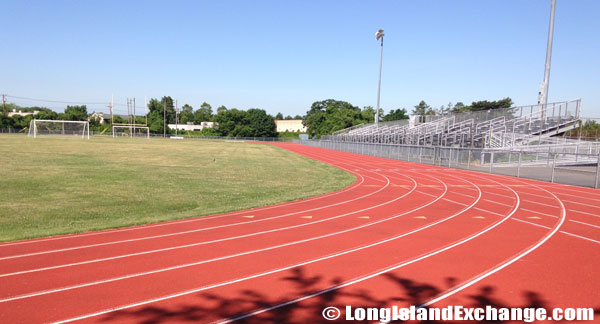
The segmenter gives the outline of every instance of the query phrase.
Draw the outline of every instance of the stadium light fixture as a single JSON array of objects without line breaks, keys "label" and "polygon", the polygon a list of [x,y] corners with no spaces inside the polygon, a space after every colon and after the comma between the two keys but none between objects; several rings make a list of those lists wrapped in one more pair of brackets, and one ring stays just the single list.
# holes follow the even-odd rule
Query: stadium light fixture
[{"label": "stadium light fixture", "polygon": [[383,47],[384,29],[380,29],[376,32],[375,36],[377,40],[381,39],[381,48],[380,61],[379,76],[378,87],[377,102],[375,120],[375,124],[378,124],[379,119],[380,99],[381,78],[382,72],[382,65]]}]

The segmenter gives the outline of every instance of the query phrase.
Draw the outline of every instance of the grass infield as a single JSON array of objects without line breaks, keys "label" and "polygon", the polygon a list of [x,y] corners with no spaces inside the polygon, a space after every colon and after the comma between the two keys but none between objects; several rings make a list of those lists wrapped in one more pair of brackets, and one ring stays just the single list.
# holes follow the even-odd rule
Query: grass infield
[{"label": "grass infield", "polygon": [[355,177],[341,170],[273,146],[235,142],[150,139],[129,139],[95,138],[88,140],[65,137],[40,137],[35,140],[22,135],[1,135],[0,140],[0,241],[4,241],[121,227],[194,217],[239,210],[299,199],[338,190],[355,182]]}]

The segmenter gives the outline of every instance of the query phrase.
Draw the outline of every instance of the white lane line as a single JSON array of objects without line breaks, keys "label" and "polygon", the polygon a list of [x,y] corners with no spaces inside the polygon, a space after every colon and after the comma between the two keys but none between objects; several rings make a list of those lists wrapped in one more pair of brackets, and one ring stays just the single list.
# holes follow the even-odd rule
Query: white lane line
[{"label": "white lane line", "polygon": [[561,208],[559,207],[548,204],[538,202],[529,200],[522,200],[525,202],[531,203],[539,205],[541,205],[553,208]]},{"label": "white lane line", "polygon": [[5,277],[30,273],[51,270],[68,267],[88,264],[119,259],[136,256],[161,252],[210,244],[237,239],[250,237],[264,234],[302,227],[336,219],[365,211],[370,209],[379,207],[394,202],[407,196],[414,191],[417,186],[417,182],[410,176],[405,176],[413,181],[413,188],[406,193],[393,199],[371,207],[364,209],[310,222],[284,227],[241,235],[207,241],[171,247],[128,254],[90,260],[60,265],[53,266],[20,271],[9,273],[0,274],[0,278]]},{"label": "white lane line", "polygon": [[[560,233],[574,237],[585,240],[600,244],[600,241],[596,240],[583,236],[564,231],[559,231]],[[552,228],[542,225],[523,220],[515,218],[512,219],[518,221],[525,223],[539,227],[541,227],[546,229],[550,229]]]},{"label": "white lane line", "polygon": [[533,210],[522,208],[520,209],[527,212],[529,212],[539,214],[545,216],[556,218],[560,217],[558,216],[557,216],[541,212]]},{"label": "white lane line", "polygon": [[552,228],[547,226],[531,222],[516,218],[513,218],[513,220],[529,224],[534,226],[539,227],[546,229],[552,229]]},{"label": "white lane line", "polygon": [[[481,197],[481,191],[478,198],[468,207],[447,218],[434,222],[411,231],[397,236],[357,248],[341,252],[289,266],[250,276],[229,281],[182,292],[136,303],[112,308],[90,314],[55,322],[55,324],[65,323],[80,320],[105,314],[117,311],[157,302],[195,293],[206,290],[223,286],[248,280],[264,276],[283,271],[332,258],[365,249],[382,244],[407,236],[439,224],[457,216],[465,212],[477,203]],[[402,266],[421,260],[428,256],[422,256],[417,259],[406,262]],[[365,280],[376,275],[372,275],[359,281]],[[417,208],[418,210],[428,205],[424,205]],[[430,256],[439,253],[434,251]],[[322,291],[320,294],[326,293],[328,291]],[[336,290],[342,287],[337,286]],[[383,273],[391,270],[380,272]]]},{"label": "white lane line", "polygon": [[435,197],[437,196],[418,190],[416,190],[416,192],[430,196]]},{"label": "white lane line", "polygon": [[473,196],[461,193],[462,192],[454,191],[456,192],[451,192],[451,193],[460,195],[471,198],[475,198]]},{"label": "white lane line", "polygon": [[587,223],[575,220],[571,220],[569,221],[581,224],[592,227],[596,228],[600,228],[600,226]]},{"label": "white lane line", "polygon": [[542,198],[549,199],[554,199],[551,197],[545,196],[532,193],[528,192],[521,192],[524,193],[522,194],[529,195]]},{"label": "white lane line", "polygon": [[382,183],[386,183],[386,181],[369,176],[365,175],[363,176],[366,178],[368,178]]},{"label": "white lane line", "polygon": [[509,207],[513,207],[511,205],[499,202],[492,200],[486,199],[482,199],[485,201],[500,205]]},{"label": "white lane line", "polygon": [[573,203],[575,204],[582,205],[598,209],[600,209],[600,204],[597,204],[593,205],[579,202],[568,200],[562,200],[565,202]]},{"label": "white lane line", "polygon": [[573,212],[583,214],[589,215],[595,217],[600,217],[600,215],[590,213],[582,211],[575,210],[568,208],[569,212]]},{"label": "white lane line", "polygon": [[503,194],[492,192],[486,192],[486,194],[490,194],[506,198],[510,198],[514,200],[515,199],[511,197]]},{"label": "white lane line", "polygon": [[38,239],[34,239],[12,242],[0,243],[0,249],[4,247],[17,245],[30,244],[51,241],[66,239],[74,239],[91,236],[110,234],[129,231],[133,231],[153,228],[208,220],[226,217],[233,216],[250,212],[256,212],[313,201],[345,193],[360,187],[365,180],[363,176],[351,170],[340,167],[338,167],[360,178],[360,180],[349,186],[341,190],[313,197],[289,202],[237,211],[219,215],[213,215],[201,216],[190,219],[161,222],[157,224],[139,225],[131,227],[119,229],[110,229],[88,233],[70,234]]},{"label": "white lane line", "polygon": [[518,255],[499,266],[495,267],[490,270],[449,290],[440,296],[430,300],[419,307],[426,307],[431,305],[457,293],[492,275],[505,268],[532,252],[545,243],[558,232],[560,228],[564,223],[566,219],[566,209],[564,205],[556,195],[542,188],[541,189],[552,195],[561,206],[561,214],[559,222],[553,229],[534,245]]},{"label": "white lane line", "polygon": [[419,261],[440,253],[469,241],[483,234],[499,225],[509,219],[517,211],[519,204],[519,199],[517,195],[517,203],[512,211],[504,219],[469,237],[463,240],[443,248],[422,256],[400,264],[377,272],[370,275],[353,280],[324,290],[283,303],[246,314],[232,318],[217,322],[219,324],[224,324],[233,322],[253,316],[292,304],[342,288],[380,275]]},{"label": "white lane line", "polygon": [[600,244],[600,241],[596,240],[586,237],[563,231],[561,231],[559,232],[570,236],[571,236],[575,237],[589,241]]},{"label": "white lane line", "polygon": [[17,255],[8,256],[4,257],[0,257],[0,261],[5,260],[26,257],[46,254],[62,252],[88,248],[118,244],[153,239],[199,232],[228,227],[237,226],[281,218],[331,207],[349,203],[350,202],[365,198],[375,194],[387,188],[390,184],[388,179],[388,183],[384,186],[375,191],[365,195],[348,200],[328,205],[281,215],[254,220],[203,228],[185,231],[171,233],[124,240],[106,242],[102,243],[92,244],[60,249],[42,251]]},{"label": "white lane line", "polygon": [[467,204],[465,204],[451,200],[450,200],[446,198],[444,198],[444,200],[452,203],[458,204],[463,206],[467,206]]},{"label": "white lane line", "polygon": [[[528,210],[523,208],[520,210],[522,210],[535,213],[548,217],[555,218],[559,218],[559,216],[552,215],[544,213],[531,210]],[[572,222],[588,226],[596,228],[600,228],[600,226],[591,224],[588,223],[575,220],[569,220],[567,221]]]},{"label": "white lane line", "polygon": [[600,199],[590,198],[588,197],[584,197],[580,195],[576,195],[564,193],[557,192],[556,194],[580,198],[580,199],[584,199],[596,201],[600,201]]},{"label": "white lane line", "polygon": [[494,212],[489,210],[476,207],[473,209],[476,209],[480,211],[488,213],[499,216],[504,217],[504,215],[503,214]]},{"label": "white lane line", "polygon": [[[554,189],[567,190],[584,194],[594,195],[592,196],[600,197],[596,192],[591,192],[596,190],[590,188],[589,191],[578,190],[574,188],[582,188],[580,187],[563,184],[555,183],[553,184],[541,184],[538,186],[545,187],[550,187]],[[562,193],[556,193],[559,194],[564,194]],[[556,187],[560,187],[561,188],[556,188]],[[586,199],[590,199],[592,198],[588,198]],[[584,198],[586,197],[581,197]]]}]

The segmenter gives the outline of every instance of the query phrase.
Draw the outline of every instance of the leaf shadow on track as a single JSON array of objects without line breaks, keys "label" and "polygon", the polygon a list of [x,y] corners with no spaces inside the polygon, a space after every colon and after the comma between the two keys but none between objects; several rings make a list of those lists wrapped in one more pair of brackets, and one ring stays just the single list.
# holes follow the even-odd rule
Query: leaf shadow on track
[{"label": "leaf shadow on track", "polygon": [[[282,294],[277,299],[255,290],[239,290],[234,294],[221,294],[213,292],[196,293],[197,302],[193,304],[172,303],[168,306],[161,307],[150,305],[112,312],[99,318],[100,322],[131,322],[145,324],[174,323],[212,323],[227,319],[236,319],[235,323],[246,324],[271,323],[275,324],[292,323],[346,323],[344,311],[338,320],[325,320],[322,315],[323,309],[329,306],[335,306],[343,310],[346,304],[355,307],[383,308],[392,306],[407,307],[411,305],[420,305],[437,296],[446,290],[458,284],[458,279],[451,277],[444,278],[445,288],[388,273],[383,275],[394,290],[394,297],[382,298],[375,292],[369,290],[347,287],[326,292],[306,300],[276,308],[256,315],[237,319],[255,311],[286,303],[299,297],[314,294],[328,287],[337,286],[342,282],[340,278],[326,280],[320,275],[308,276],[302,267],[291,270],[282,280],[293,284],[295,289]],[[466,295],[468,302],[460,306],[468,307],[519,308],[543,308],[550,315],[553,307],[540,293],[532,291],[524,291],[520,293],[522,302],[518,304],[511,304],[499,298],[499,288],[489,285],[478,288],[477,293]],[[464,323],[464,321],[413,321],[413,323]],[[509,323],[505,321],[469,321],[469,323],[485,324],[490,323]],[[600,317],[600,307],[596,307],[593,312]]]}]

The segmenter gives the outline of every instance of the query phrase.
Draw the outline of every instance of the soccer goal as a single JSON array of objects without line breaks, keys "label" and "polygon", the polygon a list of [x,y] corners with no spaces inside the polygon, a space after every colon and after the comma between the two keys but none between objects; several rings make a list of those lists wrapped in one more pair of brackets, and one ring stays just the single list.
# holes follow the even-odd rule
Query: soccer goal
[{"label": "soccer goal", "polygon": [[149,127],[142,126],[128,125],[112,125],[112,137],[144,137],[149,138]]},{"label": "soccer goal", "polygon": [[52,120],[42,120],[32,119],[28,131],[28,136],[35,138],[39,135],[50,135],[81,136],[82,139],[89,138],[89,122],[85,121]]}]

